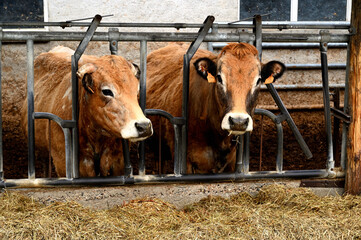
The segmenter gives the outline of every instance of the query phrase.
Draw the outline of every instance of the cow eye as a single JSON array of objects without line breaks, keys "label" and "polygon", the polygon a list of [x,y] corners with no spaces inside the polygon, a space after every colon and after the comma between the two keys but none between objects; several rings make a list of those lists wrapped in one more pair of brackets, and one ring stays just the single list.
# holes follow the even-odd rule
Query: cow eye
[{"label": "cow eye", "polygon": [[114,96],[113,92],[109,89],[103,89],[102,92],[104,96],[114,97]]},{"label": "cow eye", "polygon": [[219,75],[217,75],[217,81],[222,84],[222,77]]}]

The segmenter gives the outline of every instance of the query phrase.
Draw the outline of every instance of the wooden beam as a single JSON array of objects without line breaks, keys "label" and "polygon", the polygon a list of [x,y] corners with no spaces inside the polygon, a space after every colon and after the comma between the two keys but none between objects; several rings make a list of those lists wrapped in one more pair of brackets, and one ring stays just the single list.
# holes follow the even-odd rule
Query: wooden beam
[{"label": "wooden beam", "polygon": [[361,0],[352,0],[351,21],[351,25],[355,30],[355,34],[351,37],[350,44],[349,90],[349,108],[352,119],[349,128],[347,150],[347,166],[345,191],[350,194],[361,194],[361,13]]}]

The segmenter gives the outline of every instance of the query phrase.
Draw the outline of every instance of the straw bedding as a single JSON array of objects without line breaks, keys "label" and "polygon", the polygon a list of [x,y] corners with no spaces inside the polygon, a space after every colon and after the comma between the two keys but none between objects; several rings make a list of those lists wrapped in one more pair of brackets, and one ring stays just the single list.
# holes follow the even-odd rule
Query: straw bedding
[{"label": "straw bedding", "polygon": [[18,193],[8,192],[3,193],[0,198],[0,239],[361,239],[361,196],[318,197],[309,190],[301,188],[289,188],[279,185],[270,185],[262,188],[258,194],[252,196],[247,193],[240,193],[229,198],[215,197],[210,196],[198,202],[179,209],[169,203],[156,199],[147,198],[134,200],[124,205],[104,210],[97,210],[85,207],[75,202],[58,202],[46,205]]}]

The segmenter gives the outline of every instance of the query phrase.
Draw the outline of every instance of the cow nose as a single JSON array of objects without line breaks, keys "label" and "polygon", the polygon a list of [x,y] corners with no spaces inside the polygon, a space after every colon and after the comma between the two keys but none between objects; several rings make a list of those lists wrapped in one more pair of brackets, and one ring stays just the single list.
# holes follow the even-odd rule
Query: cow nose
[{"label": "cow nose", "polygon": [[249,118],[234,117],[230,116],[229,118],[230,130],[235,131],[246,131],[247,128],[249,123]]},{"label": "cow nose", "polygon": [[135,126],[138,132],[140,138],[141,137],[146,137],[152,135],[152,126],[151,122],[135,122]]}]

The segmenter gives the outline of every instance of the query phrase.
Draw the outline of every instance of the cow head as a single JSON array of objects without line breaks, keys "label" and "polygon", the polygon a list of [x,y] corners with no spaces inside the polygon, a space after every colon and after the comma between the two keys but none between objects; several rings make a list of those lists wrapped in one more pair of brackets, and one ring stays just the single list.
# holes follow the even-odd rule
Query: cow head
[{"label": "cow head", "polygon": [[120,56],[105,56],[91,63],[88,63],[80,67],[77,73],[78,78],[83,88],[80,95],[80,102],[84,102],[83,106],[87,110],[82,112],[89,113],[89,121],[92,121],[101,131],[104,135],[119,137],[133,141],[139,141],[151,136],[153,132],[152,125],[149,119],[145,117],[139,105],[137,96],[139,89],[139,67],[130,63]]},{"label": "cow head", "polygon": [[266,64],[261,64],[258,55],[257,49],[252,45],[245,43],[231,43],[224,47],[215,62],[207,58],[201,58],[195,61],[194,64],[198,74],[200,75],[211,84],[214,84],[220,104],[221,112],[223,116],[221,123],[221,129],[228,131],[231,134],[239,135],[253,130],[253,124],[252,117],[256,104],[257,97],[261,83],[268,83],[273,81],[282,76],[285,69],[284,63],[276,61],[272,61]]}]

